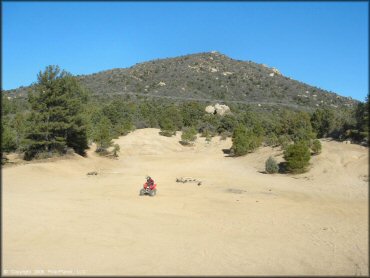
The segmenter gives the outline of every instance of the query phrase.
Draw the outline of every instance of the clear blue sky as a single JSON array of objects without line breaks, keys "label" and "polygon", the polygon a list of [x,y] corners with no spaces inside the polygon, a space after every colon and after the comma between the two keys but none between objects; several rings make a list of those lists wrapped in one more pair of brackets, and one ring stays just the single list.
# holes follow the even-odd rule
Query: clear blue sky
[{"label": "clear blue sky", "polygon": [[53,2],[3,2],[2,19],[2,51],[3,89],[10,89],[35,82],[37,73],[48,65],[55,64],[75,75],[92,73],[108,69],[128,67],[140,62],[156,59],[216,50],[235,59],[250,60],[278,68],[283,74],[297,80],[346,96],[363,101],[368,93],[368,2],[196,2]]}]

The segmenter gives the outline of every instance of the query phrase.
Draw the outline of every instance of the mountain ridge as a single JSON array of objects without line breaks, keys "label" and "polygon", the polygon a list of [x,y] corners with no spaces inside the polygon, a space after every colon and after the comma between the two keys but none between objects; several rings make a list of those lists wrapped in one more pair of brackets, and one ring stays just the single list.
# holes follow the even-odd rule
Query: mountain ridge
[{"label": "mountain ridge", "polygon": [[[76,76],[80,83],[94,95],[112,95],[116,94],[145,96],[149,97],[183,99],[205,101],[234,102],[250,103],[256,105],[266,103],[273,105],[286,105],[310,110],[321,107],[343,108],[354,106],[358,101],[293,79],[282,75],[278,69],[250,61],[235,60],[217,51],[190,54],[169,58],[157,59],[138,63],[127,68],[117,68],[101,71],[96,73]],[[29,86],[5,91],[2,91],[10,97],[24,97],[33,86]]]}]

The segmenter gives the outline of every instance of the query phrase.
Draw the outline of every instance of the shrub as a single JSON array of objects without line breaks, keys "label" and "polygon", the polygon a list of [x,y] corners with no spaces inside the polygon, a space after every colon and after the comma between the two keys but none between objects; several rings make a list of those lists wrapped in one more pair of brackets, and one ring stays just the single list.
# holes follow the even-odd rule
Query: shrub
[{"label": "shrub", "polygon": [[232,140],[233,143],[232,148],[235,156],[239,156],[244,155],[255,150],[261,143],[261,137],[260,137],[253,133],[253,131],[248,129],[244,126],[240,125],[234,130]]},{"label": "shrub", "polygon": [[173,122],[173,121],[168,118],[165,118],[161,120],[159,124],[160,124],[161,132],[160,130],[159,134],[165,136],[170,137],[176,134],[176,128]]},{"label": "shrub", "polygon": [[278,165],[275,159],[270,156],[266,161],[265,164],[265,171],[270,174],[275,173],[277,173],[279,169]]},{"label": "shrub", "polygon": [[315,139],[312,143],[311,149],[313,153],[313,154],[317,155],[317,154],[321,153],[322,147],[321,142],[317,139]]},{"label": "shrub", "polygon": [[284,158],[286,161],[287,166],[287,170],[292,172],[295,173],[300,173],[305,171],[307,166],[308,166],[310,158],[310,151],[308,147],[306,142],[300,141],[288,146],[284,152]]},{"label": "shrub", "polygon": [[191,128],[183,128],[182,135],[181,134],[182,143],[186,145],[193,143],[196,139],[197,138],[196,135],[197,133],[194,127],[189,127]]},{"label": "shrub", "polygon": [[118,157],[118,153],[120,150],[120,146],[118,144],[114,144],[113,149],[113,155],[114,157]]},{"label": "shrub", "polygon": [[9,126],[5,125],[2,124],[1,127],[2,130],[1,131],[2,140],[1,149],[2,152],[8,152],[16,150],[17,147],[16,142],[16,137],[14,132]]},{"label": "shrub", "polygon": [[265,142],[267,146],[274,147],[278,146],[279,144],[279,140],[275,133],[271,133],[273,134],[269,134],[265,139]]},{"label": "shrub", "polygon": [[278,138],[279,145],[280,145],[283,150],[285,150],[289,145],[291,141],[289,136],[285,135],[280,135]]}]

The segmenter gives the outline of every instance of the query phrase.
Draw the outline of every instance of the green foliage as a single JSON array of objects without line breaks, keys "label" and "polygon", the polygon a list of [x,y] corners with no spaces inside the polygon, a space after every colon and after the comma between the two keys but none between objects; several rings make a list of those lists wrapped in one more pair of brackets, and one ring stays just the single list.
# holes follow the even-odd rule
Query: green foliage
[{"label": "green foliage", "polygon": [[358,104],[355,110],[356,125],[356,129],[358,130],[359,137],[358,135],[357,141],[365,140],[368,145],[369,139],[369,97],[367,96],[365,101],[363,104],[362,102]]},{"label": "green foliage", "polygon": [[259,147],[263,139],[255,134],[254,134],[252,130],[248,129],[243,125],[238,125],[234,130],[232,138],[232,143],[233,143],[231,148],[235,156],[239,156],[244,155],[255,150],[258,146]]},{"label": "green foliage", "polygon": [[93,135],[93,138],[97,145],[96,152],[105,153],[107,150],[112,144],[113,135],[112,132],[112,125],[109,119],[105,116],[103,116],[100,120],[97,126]]},{"label": "green foliage", "polygon": [[25,140],[25,158],[31,159],[40,152],[65,154],[67,147],[72,147],[77,153],[84,154],[84,151],[87,147],[87,141],[86,128],[81,116],[83,104],[87,102],[87,94],[70,74],[60,70],[58,66],[47,66],[45,71],[38,74],[38,81],[34,87],[34,92],[29,95],[29,102],[32,110],[28,119],[27,134]]},{"label": "green foliage", "polygon": [[335,114],[333,110],[326,108],[323,109],[321,108],[315,111],[312,116],[311,119],[312,126],[314,130],[317,134],[318,138],[323,138],[328,136],[334,131],[336,124]]},{"label": "green foliage", "polygon": [[322,147],[321,143],[318,139],[314,139],[316,140],[313,140],[312,144],[311,149],[314,155],[320,154],[322,149]]},{"label": "green foliage", "polygon": [[195,128],[193,127],[185,127],[184,129],[183,127],[181,138],[183,144],[188,145],[186,144],[191,144],[195,141],[197,137],[196,136],[197,132]]},{"label": "green foliage", "polygon": [[173,105],[170,105],[160,110],[160,122],[162,122],[164,118],[165,119],[170,119],[173,125],[172,129],[173,128],[175,130],[181,130],[181,129],[183,126],[183,118],[181,112],[178,107],[177,107]]},{"label": "green foliage", "polygon": [[23,113],[17,112],[19,113],[16,113],[10,124],[11,124],[15,134],[15,140],[17,148],[17,149],[20,148],[22,143],[23,143],[26,133],[26,115]]},{"label": "green foliage", "polygon": [[279,171],[279,167],[276,160],[270,156],[266,161],[265,164],[265,171],[270,174],[277,173]]},{"label": "green foliage", "polygon": [[221,117],[217,115],[210,114],[206,113],[208,114],[203,115],[199,125],[199,132],[200,132],[202,137],[213,136],[215,136],[217,132],[217,127],[219,126]]},{"label": "green foliage", "polygon": [[308,141],[316,137],[313,131],[312,126],[310,120],[310,116],[308,113],[300,111],[301,112],[295,112],[288,110],[284,110],[281,121],[281,134],[285,134],[289,136],[291,140],[295,142],[300,141]]},{"label": "green foliage", "polygon": [[264,136],[265,132],[263,128],[261,119],[259,118],[257,114],[251,111],[246,111],[248,112],[244,112],[241,116],[241,121],[247,128],[252,130],[254,134],[260,137]]},{"label": "green foliage", "polygon": [[170,137],[176,134],[176,129],[175,125],[171,119],[169,118],[162,118],[159,123],[161,130],[160,135],[161,135],[165,136]]},{"label": "green foliage", "polygon": [[197,102],[188,102],[184,103],[180,106],[182,118],[183,118],[183,125],[186,127],[197,126],[199,121],[200,121],[205,113],[204,106],[201,104]]},{"label": "green foliage", "polygon": [[238,121],[234,115],[226,115],[222,117],[221,116],[220,123],[217,129],[218,133],[228,132],[232,133],[238,124],[239,124]]},{"label": "green foliage", "polygon": [[4,152],[10,152],[16,150],[17,146],[16,141],[16,135],[14,131],[6,124],[2,121],[1,126],[1,134],[2,138],[1,143],[1,151]]},{"label": "green foliage", "polygon": [[279,145],[279,139],[275,133],[272,133],[268,134],[265,138],[265,142],[267,146],[275,147]]},{"label": "green foliage", "polygon": [[284,152],[284,159],[286,160],[287,166],[287,170],[292,172],[295,173],[300,173],[306,171],[307,166],[309,165],[309,161],[311,156],[310,151],[307,145],[307,142],[303,141],[298,141],[300,142],[296,142],[293,144],[288,146]]}]

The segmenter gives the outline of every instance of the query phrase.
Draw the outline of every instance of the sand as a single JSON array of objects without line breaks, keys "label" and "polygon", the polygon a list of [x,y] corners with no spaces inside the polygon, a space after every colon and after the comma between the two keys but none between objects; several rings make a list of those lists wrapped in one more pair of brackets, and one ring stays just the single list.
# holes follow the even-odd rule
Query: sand
[{"label": "sand", "polygon": [[[261,147],[254,153],[238,158],[227,157],[221,150],[231,147],[231,141],[214,138],[209,144],[199,137],[194,147],[186,147],[179,144],[180,134],[172,138],[159,136],[157,129],[141,129],[114,141],[122,147],[118,160],[99,157],[90,149],[87,159],[76,155],[67,158],[8,167],[3,168],[2,192],[3,274],[20,275],[240,275],[368,275],[368,147],[322,140],[323,150],[321,154],[312,158],[310,171],[301,175],[263,174],[265,160],[271,155],[281,162],[283,153],[277,148]],[[138,196],[146,175],[151,175],[158,184],[158,193],[156,197]],[[203,181],[199,187],[196,183],[175,183],[178,177],[192,177]],[[85,175],[91,171],[98,171],[96,176]]]}]

